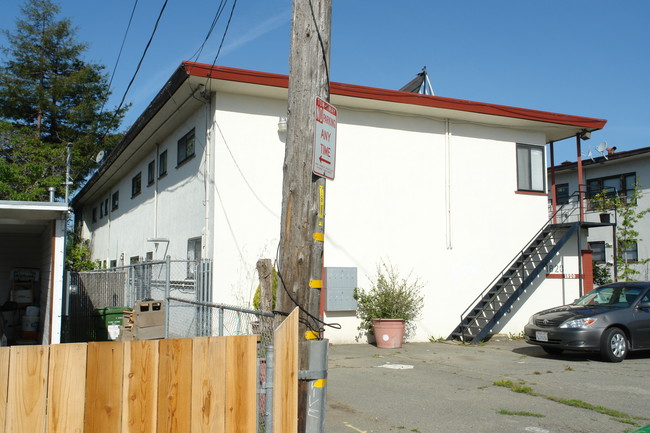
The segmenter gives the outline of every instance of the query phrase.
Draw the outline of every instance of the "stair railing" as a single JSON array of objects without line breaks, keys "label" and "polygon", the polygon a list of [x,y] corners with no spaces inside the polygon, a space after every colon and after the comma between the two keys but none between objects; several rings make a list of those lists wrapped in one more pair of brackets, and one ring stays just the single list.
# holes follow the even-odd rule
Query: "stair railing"
[{"label": "stair railing", "polygon": [[460,316],[460,331],[462,340],[464,341],[465,334],[463,321],[468,312],[474,309],[480,300],[489,292],[499,279],[503,279],[505,274],[524,253],[548,226],[552,224],[556,216],[562,211],[563,211],[565,206],[571,205],[571,198],[578,197],[578,206],[572,207],[568,213],[564,217],[565,219],[572,215],[574,212],[582,207],[582,197],[583,193],[581,191],[577,191],[569,196],[569,202],[562,205],[551,216],[537,233],[526,243],[524,248],[519,251],[514,257],[488,285],[470,304],[470,306],[463,311]]}]

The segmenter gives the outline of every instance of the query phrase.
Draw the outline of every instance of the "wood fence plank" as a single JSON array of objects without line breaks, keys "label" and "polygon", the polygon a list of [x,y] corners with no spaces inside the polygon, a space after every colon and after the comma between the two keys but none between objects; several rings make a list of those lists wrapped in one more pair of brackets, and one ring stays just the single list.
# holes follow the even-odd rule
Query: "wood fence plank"
[{"label": "wood fence plank", "polygon": [[273,405],[273,433],[297,433],[298,423],[298,326],[299,311],[297,307],[278,327],[274,334],[274,376]]},{"label": "wood fence plank", "polygon": [[0,347],[0,432],[4,433],[5,429],[7,398],[9,375],[9,366],[11,349],[8,347]]},{"label": "wood fence plank", "polygon": [[192,397],[191,413],[192,413],[191,433],[223,433],[225,429],[225,417],[226,345],[226,337],[204,337],[193,339]]},{"label": "wood fence plank", "polygon": [[121,433],[121,427],[123,375],[124,343],[120,342],[92,342],[87,344],[86,391],[86,408],[84,420],[85,433]]},{"label": "wood fence plank", "polygon": [[159,359],[159,340],[143,340],[124,342],[124,359],[122,425],[122,433],[156,433],[158,369]]},{"label": "wood fence plank", "polygon": [[158,433],[186,433],[190,431],[192,371],[192,339],[171,339],[169,340],[161,340],[159,344],[159,351],[160,357],[158,379],[158,390],[157,429]]},{"label": "wood fence plank", "polygon": [[87,344],[59,344],[50,346],[50,353],[48,383],[47,414],[47,433],[82,433],[84,425],[85,387],[85,375],[79,377],[81,372],[86,371],[87,349]]},{"label": "wood fence plank", "polygon": [[13,346],[11,348],[6,423],[5,431],[9,433],[41,433],[45,430],[46,410],[47,373],[49,348],[45,346]]},{"label": "wood fence plank", "polygon": [[256,431],[257,415],[257,397],[256,392],[257,386],[256,382],[257,378],[257,335],[247,335],[245,336],[235,336],[227,337],[226,360],[226,416],[226,433],[248,433]]}]

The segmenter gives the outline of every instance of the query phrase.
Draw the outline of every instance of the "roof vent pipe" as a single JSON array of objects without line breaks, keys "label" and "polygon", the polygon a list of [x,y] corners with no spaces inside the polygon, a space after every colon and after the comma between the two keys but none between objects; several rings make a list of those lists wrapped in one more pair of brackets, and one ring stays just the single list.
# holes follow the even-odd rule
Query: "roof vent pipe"
[{"label": "roof vent pipe", "polygon": [[54,197],[55,187],[48,187],[49,195],[49,202],[54,202]]}]

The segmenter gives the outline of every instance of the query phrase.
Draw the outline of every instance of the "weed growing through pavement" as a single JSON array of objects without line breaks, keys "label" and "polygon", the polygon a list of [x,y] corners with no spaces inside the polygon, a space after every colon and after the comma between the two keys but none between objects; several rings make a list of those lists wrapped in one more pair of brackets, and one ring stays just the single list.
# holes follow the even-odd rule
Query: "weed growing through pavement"
[{"label": "weed growing through pavement", "polygon": [[590,404],[581,400],[573,399],[567,399],[540,394],[534,392],[531,387],[525,385],[525,382],[516,383],[510,380],[494,381],[492,385],[508,388],[514,392],[527,394],[532,396],[544,398],[550,401],[569,406],[592,411],[602,414],[611,416],[611,419],[623,423],[634,425],[638,425],[634,420],[648,420],[648,418],[632,416],[626,413],[600,406]]},{"label": "weed growing through pavement", "polygon": [[506,409],[502,409],[498,411],[498,413],[504,415],[521,416],[534,417],[541,418],[546,416],[538,413],[534,413],[525,411],[511,411]]}]

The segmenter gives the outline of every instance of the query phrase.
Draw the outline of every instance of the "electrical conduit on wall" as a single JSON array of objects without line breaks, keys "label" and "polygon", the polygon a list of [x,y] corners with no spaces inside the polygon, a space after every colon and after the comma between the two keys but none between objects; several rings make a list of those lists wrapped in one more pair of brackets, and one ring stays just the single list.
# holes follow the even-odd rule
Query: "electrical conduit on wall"
[{"label": "electrical conduit on wall", "polygon": [[451,141],[450,122],[448,118],[445,121],[445,203],[446,237],[446,249],[453,249],[452,236],[452,222],[451,199]]}]

